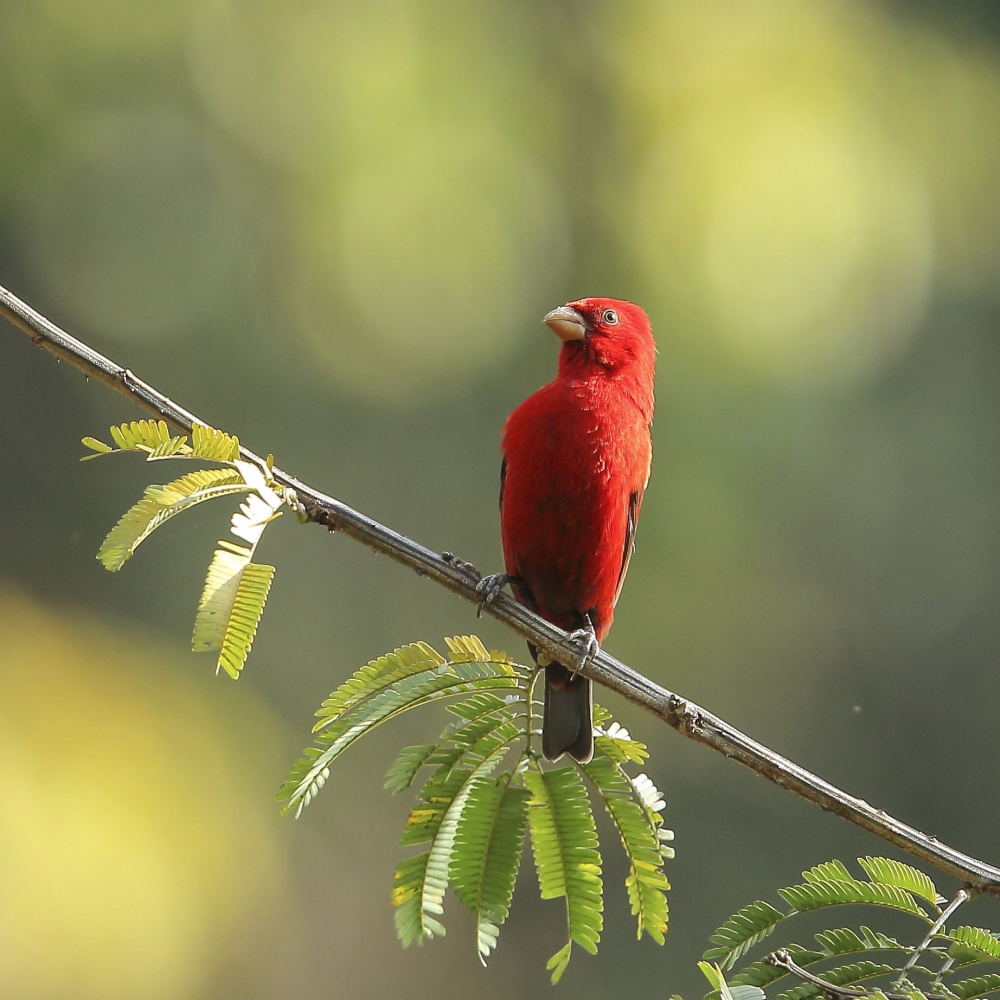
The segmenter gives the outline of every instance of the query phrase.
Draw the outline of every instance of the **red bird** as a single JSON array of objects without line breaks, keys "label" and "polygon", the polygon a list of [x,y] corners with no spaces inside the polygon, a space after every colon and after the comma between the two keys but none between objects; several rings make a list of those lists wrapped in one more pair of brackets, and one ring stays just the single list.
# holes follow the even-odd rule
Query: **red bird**
[{"label": "red bird", "polygon": [[[562,341],[557,378],[530,396],[509,415],[503,432],[500,500],[502,537],[506,574],[484,579],[481,586],[487,602],[509,581],[517,599],[556,626],[572,631],[585,645],[584,666],[608,633],[634,546],[634,535],[651,466],[651,424],[654,406],[655,345],[648,316],[637,305],[614,299],[584,298],[547,313],[544,321]],[[565,753],[584,763],[593,755],[592,681],[542,657],[529,645],[532,655],[546,670],[542,746],[545,757],[553,761]]]}]

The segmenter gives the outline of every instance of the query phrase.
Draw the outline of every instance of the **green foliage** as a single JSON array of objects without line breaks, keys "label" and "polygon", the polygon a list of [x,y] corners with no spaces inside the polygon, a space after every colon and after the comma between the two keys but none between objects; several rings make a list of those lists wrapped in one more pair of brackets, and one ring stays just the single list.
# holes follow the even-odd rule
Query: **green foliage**
[{"label": "green foliage", "polygon": [[249,487],[237,470],[223,468],[197,470],[163,486],[153,485],[146,488],[143,498],[125,513],[103,542],[97,557],[109,571],[117,571],[151,533],[168,519],[204,501],[225,495],[247,491]]},{"label": "green foliage", "polygon": [[967,979],[949,984],[950,991],[960,1000],[972,1000],[976,998],[985,996],[991,992],[1000,991],[1000,975],[992,973],[980,977]]},{"label": "green foliage", "polygon": [[[534,748],[541,711],[532,694],[538,669],[517,664],[504,652],[488,650],[475,635],[447,638],[448,656],[419,641],[367,663],[330,695],[318,710],[314,742],[291,769],[279,793],[285,810],[300,814],[328,780],[331,763],[362,736],[410,709],[446,699],[452,719],[435,743],[404,747],[386,775],[385,787],[395,794],[414,785],[422,771],[427,772],[406,822],[400,843],[422,848],[396,865],[392,895],[397,933],[404,946],[446,933],[441,920],[448,886],[476,918],[476,949],[482,963],[494,950],[508,913],[529,828],[542,898],[565,898],[568,939],[548,963],[555,982],[567,968],[574,943],[596,953],[603,924],[603,887],[597,831],[584,780],[588,780],[613,822],[630,865],[625,885],[639,938],[645,933],[662,945],[667,926],[665,861],[674,855],[662,819],[663,797],[646,774],[631,775],[626,767],[646,762],[649,752],[601,708],[595,707],[595,756],[589,764],[549,769]],[[274,567],[253,561],[264,531],[287,499],[272,475],[273,462],[243,461],[237,437],[197,424],[189,435],[172,435],[165,421],[142,420],[110,427],[111,445],[91,436],[83,439],[89,459],[120,453],[142,454],[148,461],[197,460],[221,466],[197,469],[163,485],[151,485],[110,531],[97,555],[107,570],[118,571],[144,540],[171,518],[205,501],[232,494],[246,494],[230,521],[233,540],[220,540],[209,564],[195,618],[191,648],[218,654],[216,668],[237,679],[250,652],[274,576]]]},{"label": "green foliage", "polygon": [[985,929],[966,926],[961,926],[952,930],[949,936],[952,943],[949,949],[949,954],[955,958],[970,958],[975,961],[1000,961],[1000,937]]},{"label": "green foliage", "polygon": [[756,944],[772,933],[776,925],[784,918],[784,914],[765,901],[756,901],[743,908],[733,915],[713,933],[710,939],[717,947],[705,951],[704,959],[721,959],[721,966],[724,970],[732,968],[737,960]]},{"label": "green foliage", "polygon": [[911,866],[895,860],[883,858],[866,857],[857,859],[872,881],[900,887],[936,906],[945,902],[945,898],[939,895],[929,877]]},{"label": "green foliage", "polygon": [[815,934],[815,939],[829,954],[838,955],[869,951],[904,950],[902,945],[894,939],[877,933],[862,925],[857,933],[850,928],[837,928]]},{"label": "green foliage", "polygon": [[194,626],[192,645],[194,651],[219,650],[217,669],[223,668],[234,680],[238,677],[249,654],[270,588],[275,567],[251,562],[252,550],[220,541],[209,567]]},{"label": "green foliage", "polygon": [[[990,931],[965,925],[949,929],[940,923],[944,900],[927,874],[891,858],[867,857],[858,860],[869,880],[856,878],[841,861],[829,861],[803,872],[804,883],[776,890],[789,907],[786,911],[760,900],[743,908],[725,921],[711,937],[712,947],[704,953],[705,960],[717,960],[719,964],[698,963],[712,985],[711,1000],[724,996],[725,972],[785,922],[802,914],[836,905],[868,906],[873,916],[887,908],[917,919],[913,943],[908,945],[863,923],[857,926],[836,926],[815,932],[816,949],[791,943],[743,966],[729,977],[727,989],[753,988],[771,995],[773,985],[776,1000],[811,1000],[825,996],[854,996],[876,1000],[973,1000],[1000,991],[1000,973],[955,981],[961,968],[974,962],[1000,962],[1000,938]],[[811,979],[817,978],[832,986],[845,988],[847,992],[831,993]],[[848,965],[834,962],[845,956],[855,956]],[[853,986],[873,981],[872,987]]]},{"label": "green foliage", "polygon": [[[835,986],[848,986],[856,983],[891,974],[894,970],[892,966],[867,960],[833,968],[819,974],[819,978]],[[778,995],[777,1000],[810,1000],[814,997],[822,996],[821,988],[813,984],[803,984]]]},{"label": "green foliage", "polygon": [[[606,755],[597,755],[582,768],[601,798],[618,832],[631,866],[625,882],[632,913],[637,919],[637,939],[645,932],[662,946],[667,927],[668,910],[665,892],[671,887],[662,870],[663,855],[658,833],[661,820],[658,812],[651,813],[634,800],[634,787],[619,763]],[[611,737],[601,737],[612,743]]]},{"label": "green foliage", "polygon": [[508,915],[521,856],[528,816],[529,791],[514,784],[514,772],[508,772],[495,780],[479,780],[470,793],[467,809],[463,812],[457,831],[455,854],[450,874],[458,899],[476,915],[478,952],[483,963],[497,945],[500,928]]},{"label": "green foliage", "polygon": [[221,462],[236,462],[240,457],[240,449],[238,437],[229,435],[222,431],[204,425],[194,424],[192,431],[192,457]]},{"label": "green foliage", "polygon": [[[699,961],[698,966],[713,989],[712,997],[718,997],[722,1000],[765,1000],[765,995],[763,990],[756,986],[744,984],[728,984],[721,968],[717,965],[712,965],[704,961]],[[680,1000],[680,998],[672,998],[672,1000]]]},{"label": "green foliage", "polygon": [[451,719],[437,742],[404,747],[387,771],[385,788],[396,793],[419,783],[416,799],[405,823],[400,846],[421,848],[396,864],[392,895],[397,933],[405,947],[444,934],[443,917],[448,886],[476,918],[476,951],[483,964],[496,947],[509,911],[525,839],[529,831],[542,899],[565,899],[566,942],[547,963],[555,982],[567,968],[574,944],[596,953],[603,924],[602,860],[585,778],[612,818],[630,865],[626,888],[638,930],[662,944],[667,926],[666,880],[662,863],[673,854],[666,844],[673,835],[662,827],[663,798],[646,774],[630,775],[626,766],[647,760],[647,749],[616,724],[606,710],[595,706],[595,757],[586,765],[548,767],[534,748],[541,708],[531,694],[539,670],[513,662],[505,653],[487,649],[475,635],[447,638],[447,657],[425,643],[410,644],[369,662],[338,687],[318,710],[314,742],[290,771],[278,795],[286,810],[299,815],[328,781],[331,763],[369,731],[410,709],[445,699]]},{"label": "green foliage", "polygon": [[253,557],[266,526],[279,515],[285,496],[271,476],[271,463],[261,465],[241,460],[238,438],[197,423],[192,430],[190,446],[185,435],[172,436],[165,422],[145,420],[110,427],[110,434],[116,448],[90,436],[82,441],[93,453],[83,460],[109,454],[131,452],[145,455],[147,460],[192,459],[219,463],[225,467],[195,470],[164,485],[148,485],[141,499],[122,516],[100,547],[97,557],[109,571],[118,571],[146,538],[172,517],[207,500],[236,493],[248,494],[231,520],[231,532],[240,542],[220,541],[210,563],[196,615],[191,647],[196,651],[217,651],[216,670],[237,678],[249,654],[274,576],[274,567],[253,562]]},{"label": "green foliage", "polygon": [[141,420],[110,427],[110,434],[116,447],[112,447],[101,441],[90,436],[82,438],[82,443],[96,454],[85,456],[80,461],[86,461],[107,454],[127,452],[141,452],[147,455],[148,459],[167,457],[177,454],[190,455],[192,450],[186,443],[187,436],[172,436],[167,425],[164,421]]},{"label": "green foliage", "polygon": [[779,890],[779,895],[798,912],[803,912],[829,906],[865,903],[884,906],[902,911],[929,921],[926,912],[919,907],[910,893],[896,886],[852,880],[814,878],[801,885],[787,887]]},{"label": "green foliage", "polygon": [[551,970],[553,983],[560,979],[570,959],[574,940],[591,953],[596,953],[603,924],[603,885],[596,827],[584,785],[577,769],[571,766],[544,771],[537,764],[524,775],[532,796],[529,816],[535,865],[542,899],[566,898],[568,941],[549,960],[547,967]]}]

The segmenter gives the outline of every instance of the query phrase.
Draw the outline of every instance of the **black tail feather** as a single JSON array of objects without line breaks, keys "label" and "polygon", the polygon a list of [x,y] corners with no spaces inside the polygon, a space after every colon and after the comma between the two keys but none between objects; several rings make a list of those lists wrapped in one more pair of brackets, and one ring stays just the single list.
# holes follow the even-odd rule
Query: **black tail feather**
[{"label": "black tail feather", "polygon": [[594,747],[593,738],[593,709],[592,682],[587,678],[572,672],[560,664],[548,664],[546,668],[542,742],[543,755],[550,760],[556,760],[565,752],[581,763],[587,763],[592,759]]}]

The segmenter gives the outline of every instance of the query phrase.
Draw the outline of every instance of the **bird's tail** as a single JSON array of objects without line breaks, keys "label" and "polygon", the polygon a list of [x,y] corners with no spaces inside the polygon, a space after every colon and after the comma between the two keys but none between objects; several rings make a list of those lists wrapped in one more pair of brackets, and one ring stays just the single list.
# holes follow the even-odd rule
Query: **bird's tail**
[{"label": "bird's tail", "polygon": [[545,667],[546,679],[544,701],[542,748],[545,758],[555,760],[566,752],[582,764],[591,761],[594,752],[592,683],[587,677],[574,673],[559,663],[549,663]]}]

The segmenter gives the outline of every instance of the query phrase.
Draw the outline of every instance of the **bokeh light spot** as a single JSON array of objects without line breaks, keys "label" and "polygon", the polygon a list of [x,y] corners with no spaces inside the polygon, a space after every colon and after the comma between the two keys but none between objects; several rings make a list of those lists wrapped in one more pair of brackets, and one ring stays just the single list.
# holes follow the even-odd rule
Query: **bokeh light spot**
[{"label": "bokeh light spot", "polygon": [[244,254],[247,209],[237,171],[231,170],[222,149],[203,138],[189,120],[171,113],[121,111],[86,117],[67,132],[59,159],[38,175],[28,200],[20,207],[32,263],[54,298],[73,310],[92,328],[120,339],[155,340],[192,332],[219,318],[228,299],[224,293]]},{"label": "bokeh light spot", "polygon": [[268,712],[229,691],[229,708],[222,710],[187,680],[167,675],[159,652],[70,618],[63,619],[11,591],[0,589],[0,877],[0,921],[5,945],[0,951],[0,995],[22,1000],[164,998],[201,996],[212,971],[213,952],[247,929],[258,907],[280,906],[279,882],[286,875],[272,825],[278,822],[254,770],[259,749],[239,755],[237,726],[252,728],[258,748],[276,749],[277,727]]},{"label": "bokeh light spot", "polygon": [[536,327],[546,290],[559,283],[566,265],[566,240],[560,206],[544,175],[511,143],[498,136],[472,132],[423,135],[391,161],[360,171],[345,189],[342,202],[330,199],[322,212],[311,212],[303,227],[303,267],[310,280],[303,292],[303,326],[308,338],[339,379],[375,395],[418,389],[431,381],[475,371],[506,358],[526,332]]}]

